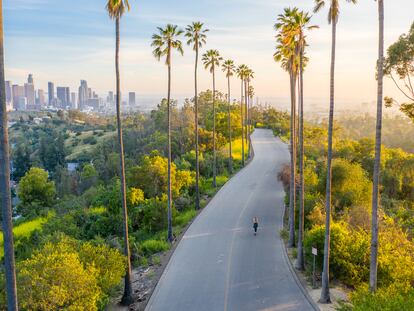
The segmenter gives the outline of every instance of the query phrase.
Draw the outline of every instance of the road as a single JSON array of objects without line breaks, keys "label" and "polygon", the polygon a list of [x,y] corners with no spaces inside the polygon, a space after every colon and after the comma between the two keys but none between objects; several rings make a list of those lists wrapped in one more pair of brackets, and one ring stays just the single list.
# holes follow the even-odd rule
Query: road
[{"label": "road", "polygon": [[[249,165],[235,176],[224,186],[204,209],[187,231],[172,256],[147,306],[147,311],[209,311],[222,310],[226,311],[261,310],[314,310],[299,287],[288,265],[279,233],[282,223],[284,193],[282,185],[276,178],[281,166],[289,161],[289,153],[286,145],[272,135],[272,131],[257,129],[252,136],[255,157]],[[252,221],[253,217],[259,217],[259,228],[257,236],[253,235]]]}]

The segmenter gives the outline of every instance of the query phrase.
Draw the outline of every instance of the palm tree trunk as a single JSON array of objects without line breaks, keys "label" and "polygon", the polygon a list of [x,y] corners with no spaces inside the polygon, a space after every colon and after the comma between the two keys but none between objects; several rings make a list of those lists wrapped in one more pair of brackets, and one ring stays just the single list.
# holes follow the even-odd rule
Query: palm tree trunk
[{"label": "palm tree trunk", "polygon": [[381,149],[382,121],[383,88],[383,69],[384,47],[384,4],[383,0],[378,0],[379,24],[379,48],[378,52],[379,56],[378,63],[378,74],[377,105],[376,139],[375,146],[375,157],[373,179],[372,210],[371,256],[370,261],[370,291],[375,292],[377,288],[377,273],[378,251],[378,216],[380,171]]},{"label": "palm tree trunk", "polygon": [[243,79],[241,79],[241,95],[240,108],[241,126],[242,144],[242,165],[244,168],[245,163],[244,146],[244,129],[243,112]]},{"label": "palm tree trunk", "polygon": [[230,76],[226,77],[228,78],[228,122],[229,140],[229,174],[232,174],[232,142],[231,123],[231,96],[230,91],[231,93],[230,82]]},{"label": "palm tree trunk", "polygon": [[124,160],[124,152],[122,130],[122,126],[120,110],[121,97],[120,84],[119,59],[120,31],[120,22],[119,17],[116,20],[116,54],[115,58],[116,74],[116,80],[117,100],[116,104],[117,122],[118,140],[119,144],[121,179],[121,188],[123,216],[124,224],[123,222],[124,240],[124,254],[127,260],[127,269],[125,277],[125,281],[124,292],[121,302],[122,304],[127,305],[131,304],[133,301],[132,295],[131,274],[130,249],[129,248],[128,225],[128,217],[126,197],[125,165]]},{"label": "palm tree trunk", "polygon": [[298,252],[297,263],[296,268],[302,271],[304,270],[304,253],[303,249],[304,227],[304,190],[305,192],[304,183],[304,123],[303,100],[303,48],[301,48],[300,53],[300,61],[299,90],[299,139],[300,147],[299,172],[300,176],[299,209],[299,217],[298,240]]},{"label": "palm tree trunk", "polygon": [[213,164],[213,187],[215,187],[217,186],[216,182],[217,168],[216,149],[216,115],[215,98],[216,94],[215,89],[215,69],[213,64],[213,67],[213,114],[213,159],[214,163]]},{"label": "palm tree trunk", "polygon": [[167,106],[168,112],[167,112],[168,134],[167,132],[168,138],[168,151],[167,149],[168,157],[167,189],[168,203],[167,201],[168,207],[168,240],[171,244],[173,240],[172,223],[172,196],[171,173],[171,105],[170,101],[171,87],[171,46],[169,42],[168,51],[168,85]]},{"label": "palm tree trunk", "polygon": [[291,135],[290,139],[291,149],[291,168],[290,189],[289,212],[289,236],[288,247],[295,247],[295,216],[296,194],[296,93],[296,78],[293,72],[290,75],[291,99]]},{"label": "palm tree trunk", "polygon": [[195,95],[194,99],[195,105],[195,142],[196,164],[196,170],[195,201],[195,207],[197,211],[200,207],[200,203],[199,184],[199,148],[198,121],[198,100],[197,79],[198,57],[199,52],[198,47],[198,42],[196,42],[196,50],[195,71]]},{"label": "palm tree trunk", "polygon": [[247,158],[249,157],[249,137],[248,118],[248,84],[246,79],[245,81],[245,91],[244,89],[245,97],[245,112],[244,110],[245,116],[244,115],[245,123],[245,134],[247,150],[248,151]]},{"label": "palm tree trunk", "polygon": [[332,20],[332,45],[331,58],[330,81],[330,107],[329,114],[328,137],[327,171],[326,192],[326,218],[325,231],[324,254],[323,265],[322,282],[321,297],[319,301],[322,303],[331,303],[329,285],[329,271],[330,249],[330,231],[331,209],[331,193],[332,171],[332,148],[333,132],[334,110],[335,64],[336,36],[336,21]]},{"label": "palm tree trunk", "polygon": [[2,214],[2,222],[4,238],[4,262],[6,281],[6,286],[7,306],[9,311],[18,310],[16,280],[15,261],[14,252],[12,214],[10,184],[10,169],[9,146],[8,138],[7,115],[5,91],[4,57],[3,32],[2,0],[0,0],[0,134],[1,138],[0,149],[0,191]]}]

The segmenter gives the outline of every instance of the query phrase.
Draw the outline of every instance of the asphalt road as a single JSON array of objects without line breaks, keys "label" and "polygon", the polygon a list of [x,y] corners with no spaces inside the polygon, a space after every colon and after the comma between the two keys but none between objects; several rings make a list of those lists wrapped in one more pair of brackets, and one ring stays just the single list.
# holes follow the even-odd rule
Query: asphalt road
[{"label": "asphalt road", "polygon": [[[190,227],[177,247],[158,284],[145,310],[158,311],[199,311],[232,310],[236,311],[251,310],[314,310],[304,295],[294,278],[284,255],[279,234],[282,222],[284,192],[281,184],[277,179],[277,174],[283,164],[289,161],[288,147],[273,136],[270,130],[256,130],[252,137],[255,154],[253,161],[226,184],[205,208]],[[252,217],[259,217],[259,229],[256,237],[253,233]]]}]

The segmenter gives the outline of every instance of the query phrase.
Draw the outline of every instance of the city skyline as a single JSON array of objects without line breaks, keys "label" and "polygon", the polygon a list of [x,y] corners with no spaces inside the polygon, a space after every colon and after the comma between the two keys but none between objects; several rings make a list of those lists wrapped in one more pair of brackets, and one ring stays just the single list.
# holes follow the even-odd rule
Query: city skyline
[{"label": "city skyline", "polygon": [[[126,15],[121,24],[121,77],[123,94],[128,94],[129,90],[135,90],[138,96],[160,98],[165,97],[166,67],[154,59],[151,53],[150,40],[157,27],[169,23],[178,24],[182,29],[193,20],[200,20],[210,29],[206,48],[218,48],[224,58],[233,58],[237,64],[246,63],[256,72],[254,86],[259,97],[287,99],[289,95],[288,76],[272,59],[275,43],[273,25],[283,7],[295,5],[294,0],[285,0],[278,3],[269,0],[239,1],[229,0],[225,2],[213,0],[190,4],[183,0],[176,1],[173,5],[157,0],[150,3],[133,2],[131,12]],[[5,0],[6,79],[14,81],[22,80],[29,72],[33,72],[42,85],[52,80],[76,90],[80,78],[87,80],[102,95],[114,89],[114,30],[101,1],[94,0],[82,4],[82,13],[76,10],[78,0],[70,4],[55,3],[49,0]],[[377,49],[377,12],[375,0],[352,6],[343,2],[338,26],[337,69],[337,87],[336,98],[339,108],[374,101],[376,92],[375,69]],[[326,105],[328,98],[330,42],[330,27],[326,21],[327,10],[314,15],[312,23],[321,27],[308,35],[310,63],[304,77],[317,77],[306,81],[305,97],[320,105]],[[409,7],[411,0],[400,0],[386,3],[386,24],[385,43],[387,47],[408,30],[412,21],[410,10],[399,10],[400,7]],[[173,55],[173,98],[192,97],[192,70],[194,59],[193,51],[186,46],[184,57]],[[200,69],[200,90],[211,88],[209,73]],[[399,98],[398,91],[389,79],[385,79],[385,94]],[[219,74],[217,78],[218,88],[224,92],[226,86],[224,74]],[[301,9],[312,11],[313,0],[302,4]],[[237,83],[233,83],[233,93],[237,95]],[[31,46],[31,53],[26,53],[26,46]]]}]

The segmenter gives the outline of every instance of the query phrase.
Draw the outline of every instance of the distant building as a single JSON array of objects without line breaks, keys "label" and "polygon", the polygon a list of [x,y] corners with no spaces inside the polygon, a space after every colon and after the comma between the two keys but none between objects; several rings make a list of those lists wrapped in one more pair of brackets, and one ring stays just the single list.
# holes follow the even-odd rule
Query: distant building
[{"label": "distant building", "polygon": [[69,87],[57,87],[57,97],[59,101],[60,105],[60,108],[66,109],[69,105],[70,107],[70,91]]},{"label": "distant building", "polygon": [[107,99],[107,102],[112,104],[114,101],[114,93],[113,91],[109,91]]},{"label": "distant building", "polygon": [[83,80],[81,80],[80,83],[80,85],[78,93],[78,109],[80,110],[84,110],[86,107],[88,103],[88,88],[87,81]]},{"label": "distant building", "polygon": [[97,98],[90,98],[89,100],[88,98],[88,103],[87,105],[95,111],[98,111],[102,103],[101,104],[101,99]]},{"label": "distant building", "polygon": [[43,90],[41,89],[40,89],[36,92],[38,93],[37,100],[37,104],[40,108],[45,106],[46,102],[45,101],[45,94]]},{"label": "distant building", "polygon": [[21,97],[25,97],[25,90],[23,86],[15,85],[12,86],[12,91],[13,105],[14,109],[18,109],[19,105],[19,100]]},{"label": "distant building", "polygon": [[71,94],[71,109],[77,109],[77,101],[76,94],[77,93],[73,92]]},{"label": "distant building", "polygon": [[87,91],[88,91],[87,95],[88,93],[88,99],[93,98],[92,95],[92,89],[90,88],[89,87]]},{"label": "distant building", "polygon": [[55,95],[54,94],[54,83],[52,82],[48,82],[48,102],[49,106],[52,106],[54,102]]},{"label": "distant building", "polygon": [[6,102],[6,106],[8,103],[8,105],[12,104],[13,100],[12,93],[12,88],[11,81],[5,81],[5,88]]},{"label": "distant building", "polygon": [[27,109],[31,110],[35,109],[35,92],[34,85],[31,83],[25,83],[24,85],[25,95],[26,99],[27,97]]},{"label": "distant building", "polygon": [[130,108],[131,108],[135,107],[136,101],[136,96],[135,92],[129,92],[129,104]]},{"label": "distant building", "polygon": [[22,96],[20,97],[19,97],[17,105],[16,110],[21,111],[23,111],[27,109],[27,101],[26,97]]},{"label": "distant building", "polygon": [[30,73],[28,76],[28,83],[30,84],[34,84],[33,77],[32,73],[31,75]]}]

